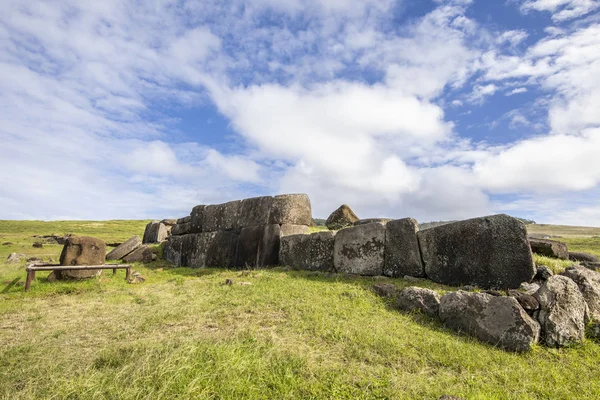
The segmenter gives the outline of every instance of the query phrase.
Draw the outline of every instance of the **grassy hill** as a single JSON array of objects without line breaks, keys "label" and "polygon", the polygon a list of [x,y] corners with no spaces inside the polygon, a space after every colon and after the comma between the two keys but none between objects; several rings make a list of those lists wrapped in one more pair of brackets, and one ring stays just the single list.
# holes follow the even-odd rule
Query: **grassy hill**
[{"label": "grassy hill", "polygon": [[[138,286],[125,283],[123,271],[83,282],[46,282],[41,272],[28,294],[14,280],[25,281],[24,265],[1,264],[11,251],[57,259],[62,245],[44,245],[43,249],[32,248],[33,235],[64,233],[98,236],[110,242],[119,242],[135,234],[141,235],[146,221],[58,222],[28,222],[0,221],[0,243],[14,243],[0,246],[0,398],[15,399],[66,398],[189,398],[200,399],[393,398],[434,399],[445,393],[472,399],[595,399],[600,397],[600,380],[596,379],[600,357],[600,344],[589,341],[571,348],[558,350],[537,346],[528,354],[510,354],[445,329],[441,324],[424,316],[397,312],[369,289],[376,280],[342,275],[292,271],[282,267],[256,271],[174,268],[161,261],[134,267],[148,279]],[[600,253],[600,238],[566,239],[577,249]],[[420,284],[443,292],[451,288],[426,282]],[[401,287],[412,284],[400,279],[384,279]],[[234,285],[224,285],[225,279],[233,279]]]}]

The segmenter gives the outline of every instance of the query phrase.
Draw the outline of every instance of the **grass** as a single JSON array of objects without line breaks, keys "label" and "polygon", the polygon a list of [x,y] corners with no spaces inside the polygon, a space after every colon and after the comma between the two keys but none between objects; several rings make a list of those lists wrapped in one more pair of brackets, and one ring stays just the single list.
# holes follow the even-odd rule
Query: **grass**
[{"label": "grass", "polygon": [[[134,267],[148,279],[141,285],[126,284],[123,271],[82,282],[46,282],[41,272],[27,294],[20,285],[0,285],[0,399],[92,399],[117,398],[148,399],[163,398],[224,399],[263,398],[434,399],[445,393],[472,399],[591,399],[600,398],[600,382],[597,378],[600,345],[590,341],[560,351],[537,346],[528,354],[511,354],[447,330],[441,324],[424,316],[397,312],[369,289],[376,280],[340,275],[293,271],[283,268],[255,271],[173,268],[160,261]],[[56,258],[62,246],[31,248],[32,235],[41,233],[36,224],[56,233],[52,223],[0,224],[1,240],[16,243],[1,249],[2,253],[23,252],[30,256],[41,250]],[[134,234],[142,234],[145,221],[108,222],[108,226],[123,224],[112,237],[107,230],[103,239],[119,242]],[[0,264],[0,282],[24,281],[24,265]],[[97,235],[106,226],[83,222],[79,234]],[[384,279],[400,287],[415,284],[398,279]],[[428,282],[420,284],[443,292],[448,288]],[[73,230],[78,223],[69,223],[67,230]],[[233,285],[224,285],[225,279],[233,279]]]}]

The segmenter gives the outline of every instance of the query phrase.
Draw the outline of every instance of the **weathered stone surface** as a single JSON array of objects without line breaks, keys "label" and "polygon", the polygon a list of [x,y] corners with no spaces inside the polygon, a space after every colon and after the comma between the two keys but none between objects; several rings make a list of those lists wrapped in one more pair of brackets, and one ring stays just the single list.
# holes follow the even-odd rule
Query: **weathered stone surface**
[{"label": "weathered stone surface", "polygon": [[208,205],[204,207],[202,221],[202,232],[211,232],[231,230],[239,230],[238,221],[242,202],[238,200],[226,203],[214,205]]},{"label": "weathered stone surface", "polygon": [[525,293],[530,295],[534,295],[539,289],[541,285],[535,282],[530,283],[528,282],[523,282],[519,287],[520,290]]},{"label": "weathered stone surface", "polygon": [[595,262],[599,262],[599,261],[598,257],[592,254],[587,253],[583,252],[569,252],[569,260],[574,261],[582,261]]},{"label": "weathered stone surface", "polygon": [[178,223],[177,220],[178,219],[164,219],[159,222],[163,223],[166,226],[173,226]]},{"label": "weathered stone surface", "polygon": [[207,250],[206,259],[205,263],[207,267],[219,267],[226,268],[235,266],[239,238],[239,234],[229,231],[223,231],[219,232],[216,232]]},{"label": "weathered stone surface", "polygon": [[287,194],[274,196],[270,213],[269,224],[281,224],[304,225],[309,226],[312,221],[312,215],[310,199],[306,194]]},{"label": "weathered stone surface", "polygon": [[346,227],[353,226],[355,222],[359,220],[359,219],[349,206],[344,204],[330,214],[326,221],[326,226],[331,230],[338,230]]},{"label": "weathered stone surface", "polygon": [[456,222],[417,232],[423,262],[427,277],[436,282],[456,286],[467,284],[477,285],[482,288],[493,288],[502,289],[519,287],[521,282],[529,282],[536,272],[531,251],[527,239],[525,227],[519,220],[502,214]]},{"label": "weathered stone surface", "polygon": [[236,261],[236,267],[241,268],[257,268],[267,266],[273,266],[279,264],[279,255],[281,235],[279,224],[272,224],[274,225],[245,227],[241,231],[239,239]]},{"label": "weathered stone surface", "polygon": [[149,245],[142,245],[130,253],[123,257],[123,261],[129,263],[136,262],[140,262],[145,263],[153,261],[153,253]]},{"label": "weathered stone surface", "polygon": [[203,228],[203,221],[205,205],[196,205],[192,210],[190,215],[191,229],[191,233],[201,233]]},{"label": "weathered stone surface", "polygon": [[300,234],[308,234],[309,230],[308,226],[304,225],[303,225],[282,224],[281,227],[281,235],[284,236]]},{"label": "weathered stone surface", "polygon": [[508,291],[508,295],[515,298],[523,308],[526,311],[530,314],[539,309],[540,307],[539,303],[536,298],[532,295],[516,290],[512,289]]},{"label": "weathered stone surface", "polygon": [[418,277],[425,277],[425,271],[423,266],[417,237],[418,225],[417,221],[411,218],[406,218],[397,220],[390,221],[386,224],[385,243],[385,260],[383,274],[392,277],[401,277],[406,275]]},{"label": "weathered stone surface", "polygon": [[162,222],[154,221],[147,224],[144,234],[143,239],[143,244],[154,243],[159,243],[163,241],[168,237],[169,233],[166,226]]},{"label": "weathered stone surface", "polygon": [[536,274],[534,278],[536,280],[540,281],[544,281],[554,275],[553,271],[547,266],[543,265],[538,265],[540,266],[536,266]]},{"label": "weathered stone surface", "polygon": [[393,220],[390,218],[369,218],[367,219],[360,219],[354,222],[353,226],[363,225],[371,223],[379,223],[384,224],[384,225]]},{"label": "weathered stone surface", "polygon": [[438,315],[440,300],[439,296],[434,290],[417,287],[408,287],[401,290],[396,297],[396,304],[399,309],[412,312],[418,310],[430,316],[434,317]]},{"label": "weathered stone surface", "polygon": [[333,257],[335,232],[327,231],[313,233],[310,235],[300,234],[296,235],[282,236],[281,240],[280,257],[281,264],[287,266],[297,269],[330,272],[334,271]]},{"label": "weathered stone surface", "polygon": [[273,197],[269,196],[263,197],[249,198],[241,201],[240,209],[237,224],[238,228],[261,225],[261,226],[268,225],[270,216],[271,208],[273,201]]},{"label": "weathered stone surface", "polygon": [[181,224],[190,223],[192,222],[191,216],[188,216],[184,217],[177,219],[177,224]]},{"label": "weathered stone surface", "polygon": [[185,236],[170,236],[167,241],[163,246],[163,257],[166,261],[170,262],[176,266],[182,266],[182,246]]},{"label": "weathered stone surface", "polygon": [[576,283],[589,309],[589,317],[596,322],[600,324],[600,273],[593,271],[581,266],[575,265],[566,268],[561,274],[561,275],[568,277]]},{"label": "weathered stone surface", "polygon": [[190,234],[181,236],[183,237],[181,256],[181,262],[183,266],[195,268],[201,268],[206,267],[206,265],[208,250],[218,232],[206,232],[204,233]]},{"label": "weathered stone surface", "polygon": [[183,223],[174,225],[171,232],[171,235],[182,235],[190,233],[192,233],[192,224],[191,222],[189,223]]},{"label": "weathered stone surface", "polygon": [[397,287],[393,284],[389,283],[377,283],[372,286],[374,292],[379,296],[389,298],[396,298],[397,295],[399,291]]},{"label": "weathered stone surface", "polygon": [[542,334],[547,345],[551,347],[562,347],[583,340],[584,336],[586,307],[586,303],[576,283],[572,280],[564,276],[556,275],[551,277],[541,285],[540,289],[536,292],[535,296],[540,304],[540,310],[538,318],[542,328]]},{"label": "weathered stone surface", "polygon": [[142,245],[142,241],[138,236],[134,236],[129,239],[114,249],[106,255],[106,260],[119,260],[121,259]]},{"label": "weathered stone surface", "polygon": [[446,326],[454,330],[472,335],[482,341],[509,351],[521,352],[528,351],[538,341],[540,332],[540,325],[527,314],[519,304],[515,298],[494,296],[484,293],[476,293],[459,291],[445,294],[440,300],[439,317]]},{"label": "weathered stone surface", "polygon": [[561,259],[569,259],[569,254],[568,249],[566,244],[561,242],[545,239],[530,238],[529,241],[531,248],[532,252],[538,254],[549,257],[553,257]]},{"label": "weathered stone surface", "polygon": [[[86,265],[91,266],[104,264],[106,255],[106,246],[105,242],[97,238],[81,236],[72,236],[67,239],[60,256],[60,265]],[[56,271],[56,275],[57,279],[84,279],[100,275],[103,270],[65,270],[63,271]]]},{"label": "weathered stone surface", "polygon": [[24,254],[20,254],[13,252],[7,258],[5,262],[8,263],[20,263],[22,258],[26,257],[26,255]]},{"label": "weathered stone surface", "polygon": [[586,268],[595,271],[600,271],[600,262],[593,262],[583,261],[579,263]]},{"label": "weathered stone surface", "polygon": [[351,227],[338,231],[335,237],[334,248],[334,265],[337,272],[365,275],[382,275],[384,262],[385,232],[385,226],[378,223],[369,224]]}]

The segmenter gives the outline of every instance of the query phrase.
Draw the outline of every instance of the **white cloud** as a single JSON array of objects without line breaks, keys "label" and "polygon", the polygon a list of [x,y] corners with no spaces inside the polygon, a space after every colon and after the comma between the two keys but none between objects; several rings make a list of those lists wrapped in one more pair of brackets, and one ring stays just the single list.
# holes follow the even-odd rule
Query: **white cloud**
[{"label": "white cloud", "polygon": [[519,87],[517,88],[516,88],[507,93],[506,92],[506,96],[511,96],[517,94],[525,93],[529,90],[527,88],[523,87]]},{"label": "white cloud", "polygon": [[521,6],[521,11],[526,12],[533,10],[550,12],[552,15],[552,19],[556,21],[563,21],[579,17],[588,13],[600,7],[600,3],[596,0],[526,0]]},{"label": "white cloud", "polygon": [[471,93],[467,97],[467,102],[475,104],[483,104],[485,98],[494,95],[498,89],[497,85],[491,84],[485,85],[476,85]]}]

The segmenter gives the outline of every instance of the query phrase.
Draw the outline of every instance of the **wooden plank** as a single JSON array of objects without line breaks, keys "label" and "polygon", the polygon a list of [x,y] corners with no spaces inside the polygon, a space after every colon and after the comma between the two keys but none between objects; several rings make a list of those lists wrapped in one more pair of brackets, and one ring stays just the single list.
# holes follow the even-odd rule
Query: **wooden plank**
[{"label": "wooden plank", "polygon": [[108,265],[86,266],[73,266],[51,265],[36,265],[34,266],[28,266],[26,270],[33,271],[43,271],[66,270],[83,270],[106,269],[123,269],[130,268],[130,265]]}]

